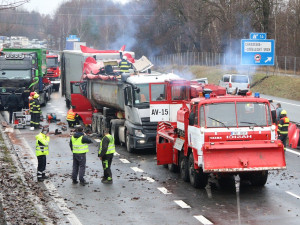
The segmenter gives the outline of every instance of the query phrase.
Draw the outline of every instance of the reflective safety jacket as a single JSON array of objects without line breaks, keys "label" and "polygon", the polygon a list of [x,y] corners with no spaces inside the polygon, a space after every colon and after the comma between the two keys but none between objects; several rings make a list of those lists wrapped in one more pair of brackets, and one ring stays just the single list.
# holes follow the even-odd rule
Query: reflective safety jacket
[{"label": "reflective safety jacket", "polygon": [[[115,153],[115,148],[114,139],[110,134],[106,134],[108,135],[105,135],[100,144],[98,155],[99,156],[105,154],[111,154]],[[108,149],[103,148],[103,145],[102,147],[105,138],[108,138],[109,142],[107,148]],[[101,154],[102,150],[107,152],[104,152],[106,153]]]},{"label": "reflective safety jacket", "polygon": [[130,68],[131,70],[131,64],[126,60],[122,60],[119,64],[119,65],[121,72],[126,73],[130,72],[129,71]]},{"label": "reflective safety jacket", "polygon": [[66,117],[67,121],[75,121],[75,117],[76,113],[75,113],[71,110],[69,110],[67,114],[67,119]]},{"label": "reflective safety jacket", "polygon": [[40,104],[39,100],[38,99],[34,99],[31,105],[33,107],[29,109],[32,111],[30,112],[35,113],[41,113]]},{"label": "reflective safety jacket", "polygon": [[49,154],[49,145],[50,137],[42,133],[39,133],[39,134],[35,136],[36,140],[36,156],[47,155]]},{"label": "reflective safety jacket", "polygon": [[29,99],[29,109],[30,113],[32,113],[33,103],[34,105],[34,100],[31,96]]},{"label": "reflective safety jacket", "polygon": [[71,138],[72,146],[72,152],[75,154],[79,154],[89,152],[88,144],[84,143],[82,143],[82,140],[83,136],[81,136],[77,138],[76,139],[73,135]]},{"label": "reflective safety jacket", "polygon": [[277,129],[278,134],[283,135],[287,135],[288,133],[289,122],[289,118],[288,117],[284,117],[280,119],[278,125],[278,131]]}]

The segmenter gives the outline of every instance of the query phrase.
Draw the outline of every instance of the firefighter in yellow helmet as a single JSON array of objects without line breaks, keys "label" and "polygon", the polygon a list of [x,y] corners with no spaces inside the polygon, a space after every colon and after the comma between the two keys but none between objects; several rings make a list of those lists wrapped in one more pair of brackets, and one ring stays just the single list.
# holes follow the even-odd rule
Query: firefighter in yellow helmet
[{"label": "firefighter in yellow helmet", "polygon": [[30,130],[39,129],[40,125],[40,118],[41,112],[39,98],[38,100],[39,96],[36,92],[33,96],[33,100],[30,104],[31,117],[30,126],[31,126]]},{"label": "firefighter in yellow helmet", "polygon": [[132,69],[132,64],[127,60],[127,56],[123,56],[122,60],[119,62],[119,67],[121,72],[124,73],[129,73],[129,69]]},{"label": "firefighter in yellow helmet", "polygon": [[46,164],[46,157],[49,153],[49,145],[50,139],[48,135],[49,131],[49,127],[47,126],[45,126],[39,134],[35,136],[36,140],[36,154],[38,161],[37,176],[37,180],[39,181],[43,181],[48,178],[45,174]]},{"label": "firefighter in yellow helmet", "polygon": [[115,147],[114,138],[113,136],[109,134],[109,129],[105,127],[104,136],[100,144],[98,155],[101,161],[102,159],[102,164],[104,172],[104,175],[101,181],[103,183],[108,184],[112,184],[113,182],[112,178],[111,165],[114,153],[115,153]]},{"label": "firefighter in yellow helmet", "polygon": [[289,119],[287,116],[287,114],[286,110],[282,110],[280,115],[280,119],[278,123],[278,129],[277,131],[278,135],[278,139],[281,140],[284,146],[285,151],[286,149],[286,140],[288,135]]}]

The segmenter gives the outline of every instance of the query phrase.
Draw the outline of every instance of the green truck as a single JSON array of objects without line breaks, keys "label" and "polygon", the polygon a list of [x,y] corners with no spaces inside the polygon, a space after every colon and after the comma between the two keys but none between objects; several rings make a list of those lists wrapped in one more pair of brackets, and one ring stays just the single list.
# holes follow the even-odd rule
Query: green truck
[{"label": "green truck", "polygon": [[28,99],[30,92],[35,91],[40,95],[40,102],[42,106],[47,104],[45,103],[50,100],[50,96],[52,92],[52,86],[51,81],[44,77],[46,74],[46,49],[24,49],[9,48],[1,50],[0,54],[0,108],[5,107],[7,98],[12,91],[15,91],[20,100],[19,108],[28,108]]}]

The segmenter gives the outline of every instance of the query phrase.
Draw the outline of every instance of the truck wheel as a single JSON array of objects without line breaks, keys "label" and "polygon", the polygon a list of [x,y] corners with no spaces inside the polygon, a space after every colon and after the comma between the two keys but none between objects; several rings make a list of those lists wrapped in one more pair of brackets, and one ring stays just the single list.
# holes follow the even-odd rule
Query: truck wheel
[{"label": "truck wheel", "polygon": [[113,123],[111,125],[111,134],[114,138],[116,146],[117,145],[121,144],[120,143],[119,141],[118,130],[119,126],[118,128],[117,124]]},{"label": "truck wheel", "polygon": [[262,171],[258,172],[254,172],[250,174],[249,179],[252,185],[255,186],[264,186],[266,184],[268,176],[268,171]]},{"label": "truck wheel", "polygon": [[94,116],[92,118],[92,133],[96,133],[97,131],[97,118],[98,117]]},{"label": "truck wheel", "polygon": [[190,180],[189,177],[189,170],[188,157],[187,157],[183,155],[180,158],[180,175],[183,181],[184,180],[186,182],[188,182]]},{"label": "truck wheel", "polygon": [[130,136],[127,132],[126,134],[126,148],[129,153],[133,153],[134,149],[130,146]]},{"label": "truck wheel", "polygon": [[178,168],[179,169],[177,165],[173,164],[168,164],[168,167],[169,171],[174,172],[178,172]]},{"label": "truck wheel", "polygon": [[204,174],[202,168],[198,169],[195,169],[194,166],[194,160],[192,152],[189,156],[189,162],[188,160],[189,170],[189,176],[191,185],[196,188],[203,188],[207,185],[208,179],[208,178],[207,174]]}]

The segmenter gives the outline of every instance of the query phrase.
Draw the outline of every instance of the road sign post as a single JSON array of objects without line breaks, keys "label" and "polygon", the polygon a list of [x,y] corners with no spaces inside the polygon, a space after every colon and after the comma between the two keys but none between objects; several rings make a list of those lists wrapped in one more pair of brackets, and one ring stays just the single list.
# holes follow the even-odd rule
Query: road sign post
[{"label": "road sign post", "polygon": [[266,34],[264,33],[251,33],[250,36],[251,39],[242,39],[241,42],[241,64],[244,65],[270,66],[274,66],[275,54],[275,41],[271,39],[266,39]]}]

